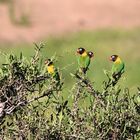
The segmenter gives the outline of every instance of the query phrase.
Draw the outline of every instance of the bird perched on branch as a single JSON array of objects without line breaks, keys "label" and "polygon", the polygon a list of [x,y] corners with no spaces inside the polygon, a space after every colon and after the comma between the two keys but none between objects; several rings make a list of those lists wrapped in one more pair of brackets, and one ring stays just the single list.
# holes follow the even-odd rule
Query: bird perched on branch
[{"label": "bird perched on branch", "polygon": [[93,52],[85,52],[87,51],[83,48],[78,48],[77,50],[77,54],[79,54],[78,59],[79,70],[85,74],[86,74],[87,71],[89,67],[91,58],[93,57]]},{"label": "bird perched on branch", "polygon": [[88,55],[85,49],[83,48],[78,48],[77,51],[78,56],[79,55],[77,60],[78,60],[79,71],[84,73],[85,75],[86,71],[87,64],[89,61],[90,60]]},{"label": "bird perched on branch", "polygon": [[44,74],[46,72],[48,72],[49,75],[53,77],[51,78],[54,78],[59,84],[60,80],[60,76],[58,72],[58,71],[57,67],[56,69],[53,63],[50,59],[47,59],[45,62]]},{"label": "bird perched on branch", "polygon": [[112,55],[110,58],[110,59],[113,63],[111,73],[112,71],[112,77],[116,80],[114,81],[118,80],[119,80],[119,79],[124,72],[125,64],[124,63],[118,55]]},{"label": "bird perched on branch", "polygon": [[88,51],[90,52],[87,52],[89,59],[89,61],[88,61],[86,70],[90,69],[89,68],[90,63],[92,58],[94,57],[94,53],[92,51]]}]

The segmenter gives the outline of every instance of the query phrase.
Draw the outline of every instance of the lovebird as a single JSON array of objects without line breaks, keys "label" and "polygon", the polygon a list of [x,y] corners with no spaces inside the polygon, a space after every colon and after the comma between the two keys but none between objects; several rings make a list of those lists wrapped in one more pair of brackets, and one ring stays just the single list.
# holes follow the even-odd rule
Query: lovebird
[{"label": "lovebird", "polygon": [[112,71],[112,77],[116,80],[118,80],[124,72],[125,64],[124,63],[118,55],[112,55],[110,58],[110,59],[113,63],[111,73]]},{"label": "lovebird", "polygon": [[92,51],[88,51],[87,53],[89,58],[89,62],[87,64],[87,69],[88,71],[89,67],[91,60],[94,56],[94,53]]},{"label": "lovebird", "polygon": [[56,69],[53,63],[50,59],[47,59],[45,62],[44,74],[45,72],[49,72],[47,73],[58,82],[60,82],[60,76],[58,72],[58,71],[57,67]]},{"label": "lovebird", "polygon": [[77,54],[79,54],[78,58],[78,62],[79,70],[83,72],[85,75],[87,71],[90,64],[90,60],[93,56],[93,53],[91,52],[85,52],[87,51],[83,48],[78,48],[77,50]]}]

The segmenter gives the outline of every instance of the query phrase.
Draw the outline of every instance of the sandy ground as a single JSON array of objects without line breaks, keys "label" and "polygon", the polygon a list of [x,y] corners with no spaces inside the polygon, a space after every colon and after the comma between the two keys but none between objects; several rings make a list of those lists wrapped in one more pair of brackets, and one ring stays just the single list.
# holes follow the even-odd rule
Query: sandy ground
[{"label": "sandy ground", "polygon": [[30,18],[31,26],[23,26],[17,25],[12,23],[9,17],[9,10],[8,6],[4,3],[0,4],[0,41],[27,41],[31,42],[47,36],[60,34],[68,32],[74,32],[80,30],[103,28],[113,28],[118,27],[125,28],[131,28],[135,27],[140,26],[140,0],[15,0],[15,4],[14,8],[15,12],[15,17],[18,19],[23,13],[28,15]]}]

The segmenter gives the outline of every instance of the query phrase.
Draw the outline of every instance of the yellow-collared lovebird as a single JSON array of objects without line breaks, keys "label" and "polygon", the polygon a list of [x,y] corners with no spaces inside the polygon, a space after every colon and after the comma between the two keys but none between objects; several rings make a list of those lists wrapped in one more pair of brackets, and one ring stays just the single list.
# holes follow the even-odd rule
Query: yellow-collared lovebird
[{"label": "yellow-collared lovebird", "polygon": [[116,80],[118,80],[124,72],[125,64],[124,63],[118,55],[112,55],[110,58],[110,59],[113,63],[112,68],[111,72],[112,70],[112,77]]},{"label": "yellow-collared lovebird", "polygon": [[90,58],[87,64],[87,69],[88,71],[89,67],[91,60],[94,56],[94,53],[92,51],[88,51],[87,53],[89,58]]},{"label": "yellow-collared lovebird", "polygon": [[58,82],[60,82],[60,76],[58,72],[57,67],[56,69],[53,63],[50,59],[47,59],[45,62],[45,66],[44,71],[48,72],[49,75],[53,77],[51,78],[53,78]]},{"label": "yellow-collared lovebird", "polygon": [[88,54],[84,48],[78,48],[77,50],[77,54],[79,54],[78,58],[78,62],[79,70],[83,72],[85,75],[87,71],[90,64],[91,53]]}]

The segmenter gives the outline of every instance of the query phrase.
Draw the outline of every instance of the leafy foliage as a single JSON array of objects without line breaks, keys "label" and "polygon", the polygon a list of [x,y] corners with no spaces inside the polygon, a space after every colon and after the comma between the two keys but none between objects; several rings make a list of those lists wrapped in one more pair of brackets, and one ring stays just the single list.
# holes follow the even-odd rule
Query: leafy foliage
[{"label": "leafy foliage", "polygon": [[130,93],[128,88],[122,90],[117,84],[118,78],[114,85],[112,82],[114,82],[106,72],[105,74],[107,75],[108,81],[103,82],[103,87],[102,91],[95,90],[92,82],[88,78],[87,76],[77,73],[72,75],[73,78],[75,78],[75,84],[72,88],[67,99],[63,97],[63,81],[61,76],[60,81],[58,89],[58,83],[47,73],[42,73],[44,66],[40,53],[43,44],[35,45],[35,55],[28,61],[21,53],[19,57],[12,55],[5,55],[6,59],[6,63],[2,65],[0,73],[0,139],[47,139],[51,140],[62,139],[99,139],[104,140],[108,139],[113,140],[124,140],[131,139],[138,140],[140,137],[140,90],[138,87],[138,93]]}]

